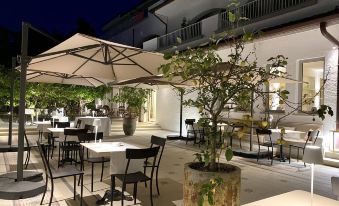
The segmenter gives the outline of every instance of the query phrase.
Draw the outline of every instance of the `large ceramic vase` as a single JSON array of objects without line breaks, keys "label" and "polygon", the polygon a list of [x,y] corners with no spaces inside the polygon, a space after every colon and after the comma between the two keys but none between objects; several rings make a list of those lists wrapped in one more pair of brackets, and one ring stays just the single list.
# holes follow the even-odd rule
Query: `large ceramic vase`
[{"label": "large ceramic vase", "polygon": [[137,118],[124,118],[123,121],[123,130],[125,134],[125,135],[130,136],[132,136],[134,133],[136,129],[136,124]]},{"label": "large ceramic vase", "polygon": [[[184,196],[183,200],[184,202],[184,206],[198,206],[199,194],[202,185],[209,182],[211,178],[221,177],[225,182],[217,188],[214,195],[215,206],[240,206],[240,190],[241,176],[241,172],[240,168],[233,165],[227,164],[221,164],[221,167],[226,168],[223,172],[214,172],[202,171],[198,169],[202,167],[202,163],[196,162],[185,164],[184,170]],[[209,206],[208,200],[206,196],[204,199],[204,206]]]}]

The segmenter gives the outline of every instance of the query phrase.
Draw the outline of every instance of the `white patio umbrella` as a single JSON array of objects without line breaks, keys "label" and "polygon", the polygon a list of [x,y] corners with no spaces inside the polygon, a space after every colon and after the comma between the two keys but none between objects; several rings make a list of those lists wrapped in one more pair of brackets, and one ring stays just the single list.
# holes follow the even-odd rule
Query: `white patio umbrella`
[{"label": "white patio umbrella", "polygon": [[37,82],[50,83],[67,84],[78,85],[96,87],[103,85],[108,85],[111,81],[111,80],[95,78],[96,77],[89,77],[74,75],[58,73],[48,72],[40,72],[28,71],[27,74],[27,81],[30,82]]},{"label": "white patio umbrella", "polygon": [[66,74],[76,75],[88,77],[96,77],[102,79],[107,79],[113,81],[120,81],[140,77],[157,75],[159,66],[166,63],[161,53],[150,52],[137,48],[115,43],[78,33],[61,43],[37,56],[33,57],[29,63],[27,69],[29,71],[35,71],[56,72]]}]

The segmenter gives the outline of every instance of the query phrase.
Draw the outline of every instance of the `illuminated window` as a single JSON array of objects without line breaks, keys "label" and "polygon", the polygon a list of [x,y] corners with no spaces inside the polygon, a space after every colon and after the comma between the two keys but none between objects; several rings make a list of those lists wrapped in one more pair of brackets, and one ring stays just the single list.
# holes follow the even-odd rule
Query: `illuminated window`
[{"label": "illuminated window", "polygon": [[323,85],[324,75],[324,61],[323,59],[319,60],[308,61],[305,61],[301,63],[302,69],[302,82],[303,80],[301,96],[302,104],[302,111],[312,111],[312,109],[319,108],[322,103],[323,105],[324,99]]},{"label": "illuminated window", "polygon": [[[279,92],[285,90],[286,90],[286,86],[285,82],[280,79],[281,78],[277,78],[272,80],[269,82],[269,87],[268,89],[269,93],[268,97],[269,95],[269,110],[283,111],[285,110],[285,106],[282,101],[282,100],[279,95]],[[276,75],[281,76],[282,73],[286,73],[286,68],[284,67],[270,67],[270,72]]]}]

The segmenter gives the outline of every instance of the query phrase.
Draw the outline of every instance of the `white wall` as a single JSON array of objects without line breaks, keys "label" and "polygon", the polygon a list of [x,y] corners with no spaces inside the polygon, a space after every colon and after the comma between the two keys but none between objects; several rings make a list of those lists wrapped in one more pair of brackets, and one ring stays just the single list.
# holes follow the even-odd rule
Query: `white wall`
[{"label": "white wall", "polygon": [[[157,91],[157,96],[156,117],[157,115],[156,121],[162,128],[167,130],[174,131],[178,132],[180,125],[180,96],[174,91],[172,87],[168,86],[161,86]],[[183,133],[185,136],[186,132],[185,123],[185,119],[194,119],[199,120],[200,116],[197,109],[195,108],[183,107],[183,114],[182,123]],[[194,98],[194,95],[188,95],[184,97],[184,100],[190,98]]]},{"label": "white wall", "polygon": [[[333,49],[334,45],[322,36],[319,28],[307,31],[286,35],[282,35],[271,38],[263,39],[247,45],[246,50],[249,51],[255,47],[259,65],[265,66],[267,58],[281,54],[289,58],[288,59],[287,72],[295,79],[299,79],[299,62],[302,60],[321,57],[325,57],[325,61],[326,69],[331,71],[330,79],[325,89],[325,103],[332,107],[336,115],[336,105],[337,95],[336,91],[337,77],[338,51]],[[178,131],[179,117],[179,100],[170,89],[160,89],[158,92],[158,101],[157,112],[158,123],[165,129],[174,130]],[[308,123],[314,123],[312,120],[312,116],[308,116],[295,114],[289,116],[284,120],[285,122]],[[330,141],[329,136],[329,129],[335,129],[335,116],[331,117],[327,116],[326,120],[324,121],[323,134],[327,141]],[[299,98],[299,94],[298,85],[294,84],[287,84],[287,88],[290,92],[289,98],[291,101],[298,102]],[[339,25],[328,26],[328,31],[337,38],[339,38]],[[199,116],[196,110],[186,110],[184,118],[194,118]],[[218,52],[222,59],[226,60],[229,48],[220,48]],[[261,114],[257,110],[256,118],[260,119]],[[239,118],[244,114],[243,113],[233,114]],[[315,121],[321,123],[320,118]],[[273,118],[277,119],[277,115]]]}]

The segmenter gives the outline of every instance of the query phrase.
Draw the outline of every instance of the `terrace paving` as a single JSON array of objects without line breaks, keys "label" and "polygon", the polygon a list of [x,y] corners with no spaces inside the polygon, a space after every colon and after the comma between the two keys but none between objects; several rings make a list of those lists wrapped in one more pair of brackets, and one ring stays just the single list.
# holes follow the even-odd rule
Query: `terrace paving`
[{"label": "terrace paving", "polygon": [[[239,157],[234,157],[230,164],[238,165],[241,169],[241,204],[245,204],[254,201],[283,193],[294,190],[304,190],[309,191],[310,187],[310,166],[304,167],[302,162],[293,161],[291,164],[274,161],[272,167],[268,159],[261,159],[259,164],[253,159],[247,159]],[[176,140],[178,141],[168,141],[164,153],[160,168],[159,178],[160,182],[160,196],[154,195],[154,205],[169,206],[182,205],[182,189],[184,177],[183,169],[186,162],[193,161],[194,157],[193,154],[201,150],[197,146],[193,146],[191,141],[186,145],[184,141]],[[94,186],[94,192],[90,193],[90,165],[86,165],[85,169],[84,188],[84,205],[95,205],[96,200],[100,198],[109,187],[110,178],[108,173],[109,169],[109,164],[105,165],[104,177],[104,181],[99,183],[100,173],[100,167],[95,169]],[[321,165],[315,166],[315,193],[335,199],[331,192],[330,176],[339,176],[339,169],[332,167]],[[52,205],[79,205],[79,202],[72,199],[73,195],[73,178],[64,178],[56,181],[56,187]],[[125,137],[122,132],[113,132],[107,140],[119,141],[123,141],[143,146],[149,145],[151,135],[156,135],[164,137],[172,132],[162,130],[154,130],[150,131],[137,131],[133,137]],[[16,170],[16,153],[2,153],[0,156],[0,174],[3,173]],[[6,200],[0,200],[0,206],[24,206],[39,205],[42,195],[23,200],[10,201]],[[137,205],[150,205],[149,200],[149,191],[143,184],[139,184]],[[37,170],[43,168],[40,157],[36,149],[33,149],[29,169]],[[33,134],[29,136],[30,141],[34,141],[38,136]],[[131,195],[133,187],[128,185],[127,190]],[[44,203],[45,206],[50,194],[48,190]],[[52,165],[56,166],[57,157],[52,160]],[[125,205],[133,205],[133,201],[126,201]],[[8,138],[1,138],[0,141],[5,142]],[[120,201],[116,201],[113,205],[120,205]],[[221,158],[221,162],[226,162],[225,158]],[[120,187],[120,181],[116,182]],[[77,191],[81,191],[78,186]],[[13,139],[15,144],[16,138]]]}]

